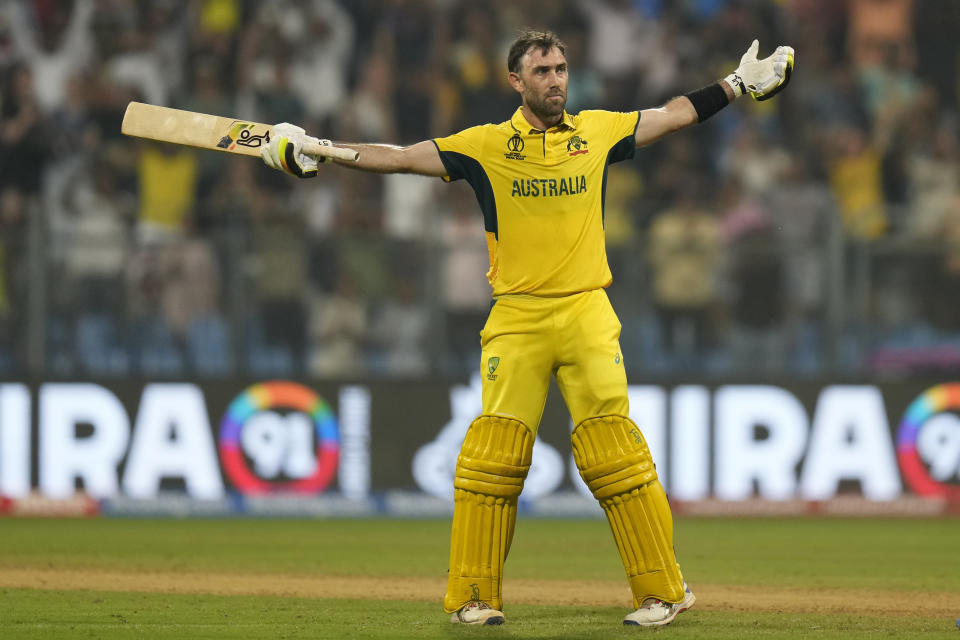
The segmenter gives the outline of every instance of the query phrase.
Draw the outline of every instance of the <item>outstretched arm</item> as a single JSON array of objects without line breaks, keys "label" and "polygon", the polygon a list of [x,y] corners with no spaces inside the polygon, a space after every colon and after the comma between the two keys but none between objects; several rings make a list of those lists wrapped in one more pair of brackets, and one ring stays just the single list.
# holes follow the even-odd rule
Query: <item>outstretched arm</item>
[{"label": "outstretched arm", "polygon": [[369,144],[337,143],[337,146],[344,146],[359,151],[359,159],[355,162],[336,161],[344,166],[365,171],[384,173],[409,173],[439,177],[446,175],[446,171],[442,163],[436,145],[428,140],[405,147],[381,144]]},{"label": "outstretched arm", "polygon": [[794,61],[794,50],[787,46],[779,46],[772,55],[762,61],[757,59],[758,41],[754,40],[747,52],[742,56],[739,67],[724,79],[714,84],[673,99],[661,108],[641,110],[635,137],[637,147],[650,144],[671,133],[705,120],[744,93],[749,93],[755,100],[762,101],[772,97],[786,86],[790,79]]},{"label": "outstretched arm", "polygon": [[[333,143],[308,136],[302,128],[286,123],[274,125],[270,142],[261,149],[261,157],[268,166],[302,178],[317,176],[319,163],[334,162],[356,169],[382,173],[411,173],[429,176],[447,175],[435,145],[432,141],[424,141],[407,147],[379,144]],[[303,152],[306,143],[350,149],[359,152],[358,160],[342,160],[325,157],[313,157]]]}]

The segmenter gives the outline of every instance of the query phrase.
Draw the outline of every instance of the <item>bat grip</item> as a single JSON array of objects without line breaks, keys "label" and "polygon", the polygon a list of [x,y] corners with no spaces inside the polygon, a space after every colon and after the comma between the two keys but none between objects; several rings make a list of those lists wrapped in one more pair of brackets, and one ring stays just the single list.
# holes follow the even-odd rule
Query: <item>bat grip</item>
[{"label": "bat grip", "polygon": [[358,160],[360,153],[352,149],[326,145],[322,145],[318,143],[307,142],[302,145],[302,152],[307,155],[315,157],[327,157],[339,160],[354,162]]}]

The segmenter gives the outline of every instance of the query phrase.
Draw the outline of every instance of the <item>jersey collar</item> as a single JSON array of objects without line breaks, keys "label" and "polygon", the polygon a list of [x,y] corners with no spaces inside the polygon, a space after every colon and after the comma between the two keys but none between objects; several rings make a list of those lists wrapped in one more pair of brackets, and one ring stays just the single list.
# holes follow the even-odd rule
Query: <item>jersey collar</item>
[{"label": "jersey collar", "polygon": [[[513,128],[519,132],[532,133],[542,133],[543,131],[535,127],[527,121],[523,114],[521,105],[516,111],[510,121]],[[576,130],[576,123],[574,117],[564,111],[562,120],[559,124],[548,130]]]}]

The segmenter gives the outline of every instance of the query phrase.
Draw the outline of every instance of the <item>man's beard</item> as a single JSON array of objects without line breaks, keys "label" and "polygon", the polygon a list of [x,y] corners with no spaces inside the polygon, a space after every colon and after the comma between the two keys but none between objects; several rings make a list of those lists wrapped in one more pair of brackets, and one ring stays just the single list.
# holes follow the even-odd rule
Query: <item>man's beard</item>
[{"label": "man's beard", "polygon": [[526,100],[528,108],[541,120],[545,122],[552,122],[561,118],[565,107],[566,97],[563,93],[554,95],[559,95],[563,98],[560,102],[550,101],[551,94],[541,99],[535,96],[528,95]]}]

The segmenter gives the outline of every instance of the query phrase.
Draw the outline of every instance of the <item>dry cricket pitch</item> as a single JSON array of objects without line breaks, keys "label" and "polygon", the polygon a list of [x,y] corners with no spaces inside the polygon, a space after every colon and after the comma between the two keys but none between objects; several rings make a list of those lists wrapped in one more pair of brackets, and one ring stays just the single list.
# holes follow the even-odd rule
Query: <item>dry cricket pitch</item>
[{"label": "dry cricket pitch", "polygon": [[[328,575],[296,576],[277,574],[245,573],[132,571],[70,568],[8,567],[0,573],[0,587],[63,590],[118,591],[152,593],[229,595],[262,595],[325,599],[352,599],[434,601],[440,603],[446,582],[440,578],[407,577],[400,580],[407,588],[397,591],[397,578]],[[956,606],[958,597],[952,593],[923,592],[907,594],[910,606],[904,606],[905,594],[891,590],[781,587],[775,590],[741,585],[694,584],[698,610],[842,614],[857,616],[936,617]],[[630,595],[624,581],[594,581],[505,579],[504,596],[506,602],[537,605],[613,606],[621,603],[629,607]]]}]

